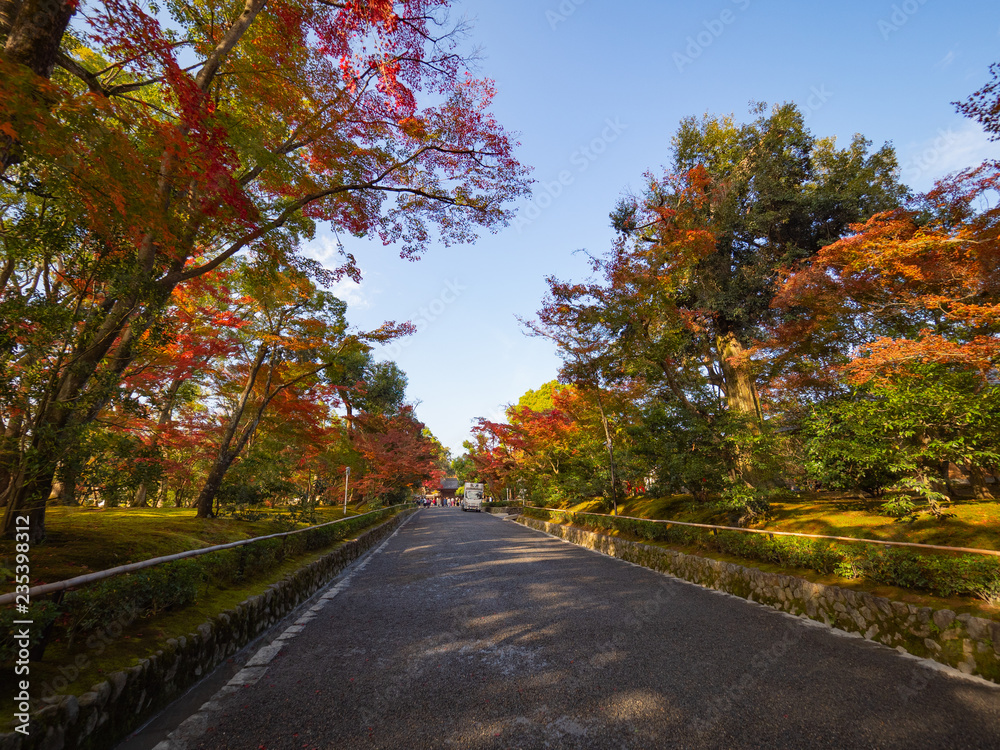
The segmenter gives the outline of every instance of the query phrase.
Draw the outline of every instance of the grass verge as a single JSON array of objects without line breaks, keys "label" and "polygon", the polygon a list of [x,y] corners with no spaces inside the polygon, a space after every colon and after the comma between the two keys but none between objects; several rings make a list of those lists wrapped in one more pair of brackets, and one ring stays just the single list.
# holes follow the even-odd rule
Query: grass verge
[{"label": "grass verge", "polygon": [[[146,616],[113,619],[114,628],[98,629],[75,639],[56,637],[47,646],[43,660],[30,663],[32,695],[50,694],[57,685],[59,693],[79,696],[114,672],[130,667],[159,650],[167,639],[185,636],[209,619],[251,597],[263,592],[272,584],[329,553],[374,525],[389,519],[374,516],[372,522],[356,528],[346,537],[323,547],[288,555],[272,568],[237,583],[220,585],[208,579],[199,583],[195,600],[186,606]],[[193,511],[166,509],[132,515],[134,509],[116,510],[99,517],[85,511],[75,518],[73,513],[62,514],[56,525],[62,531],[84,528],[99,538],[101,530],[124,518],[129,533],[122,535],[120,526],[111,535],[117,541],[104,547],[81,545],[79,541],[59,535],[32,550],[32,562],[36,551],[49,553],[42,558],[50,563],[46,571],[73,570],[69,575],[58,575],[50,580],[59,580],[91,570],[98,570],[165,554],[289,530],[290,523],[273,517],[252,522],[221,519],[192,527],[183,524],[193,518]],[[13,703],[5,700],[0,707],[0,731],[10,731],[13,719]],[[342,510],[324,509],[318,523],[344,517]],[[129,539],[127,534],[137,535],[152,523],[157,527],[149,533],[153,540]],[[13,684],[13,665],[8,662],[0,673],[5,683]],[[75,550],[85,554],[78,565],[73,566],[65,556]],[[169,534],[177,524],[181,524],[181,534]],[[358,515],[349,510],[347,516]]]},{"label": "grass verge", "polygon": [[[213,519],[197,518],[194,508],[103,508],[54,506],[46,510],[46,541],[31,548],[31,585],[41,585],[160,556],[306,527],[313,523],[294,521],[281,511],[269,510],[259,520],[249,521],[226,517]],[[359,509],[349,508],[345,516],[342,506],[316,508],[317,524],[360,514]],[[0,539],[0,564],[10,569],[14,555],[14,542]]]}]

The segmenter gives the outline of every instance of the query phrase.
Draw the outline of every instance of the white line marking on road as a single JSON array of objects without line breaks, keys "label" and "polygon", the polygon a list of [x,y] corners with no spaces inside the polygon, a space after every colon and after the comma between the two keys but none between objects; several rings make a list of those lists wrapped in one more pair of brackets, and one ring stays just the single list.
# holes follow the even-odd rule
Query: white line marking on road
[{"label": "white line marking on road", "polygon": [[240,688],[257,682],[264,674],[268,670],[268,666],[248,666],[238,672],[227,684],[235,688]]},{"label": "white line marking on road", "polygon": [[263,666],[271,662],[281,649],[284,644],[278,642],[274,642],[261,648],[246,664],[247,667]]}]

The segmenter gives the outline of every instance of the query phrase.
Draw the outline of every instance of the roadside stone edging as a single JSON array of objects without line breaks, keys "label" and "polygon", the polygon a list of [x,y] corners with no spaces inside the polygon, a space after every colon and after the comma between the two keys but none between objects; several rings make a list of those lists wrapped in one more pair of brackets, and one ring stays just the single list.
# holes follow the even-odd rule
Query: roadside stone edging
[{"label": "roadside stone edging", "polygon": [[99,750],[112,747],[152,715],[311,596],[358,557],[394,531],[414,511],[405,510],[389,520],[342,544],[330,553],[271,585],[262,594],[251,597],[200,625],[195,633],[166,641],[163,648],[131,668],[113,673],[81,696],[59,696],[45,700],[49,704],[32,715],[28,737],[16,732],[0,734],[0,750]]},{"label": "roadside stone edging", "polygon": [[709,588],[721,591],[795,615],[806,617],[920,657],[928,658],[995,682],[1000,682],[1000,622],[965,614],[957,615],[950,610],[919,607],[863,592],[815,583],[797,577],[774,573],[614,537],[569,526],[521,516],[516,521],[530,528],[543,531],[578,545]]}]

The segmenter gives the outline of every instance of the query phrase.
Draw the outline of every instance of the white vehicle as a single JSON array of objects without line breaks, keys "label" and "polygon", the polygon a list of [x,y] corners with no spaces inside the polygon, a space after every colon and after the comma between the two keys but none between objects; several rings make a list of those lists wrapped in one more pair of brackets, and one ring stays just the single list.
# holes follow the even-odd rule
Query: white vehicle
[{"label": "white vehicle", "polygon": [[484,483],[465,483],[463,497],[460,506],[463,511],[473,511],[481,512],[483,499],[484,487]]}]

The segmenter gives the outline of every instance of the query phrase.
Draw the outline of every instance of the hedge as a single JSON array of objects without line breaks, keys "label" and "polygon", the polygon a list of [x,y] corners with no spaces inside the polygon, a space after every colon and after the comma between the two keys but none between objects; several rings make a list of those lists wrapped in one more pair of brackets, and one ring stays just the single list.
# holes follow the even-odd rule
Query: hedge
[{"label": "hedge", "polygon": [[[119,575],[67,593],[58,606],[47,600],[31,605],[36,626],[32,630],[32,648],[40,643],[46,622],[54,622],[49,638],[62,638],[70,644],[109,622],[128,622],[165,611],[180,609],[196,600],[199,591],[207,592],[210,587],[221,589],[246,583],[265,576],[288,559],[307,552],[328,547],[361,529],[379,522],[395,512],[391,507],[373,513],[281,538],[271,539],[151,567],[134,573]],[[9,663],[14,660],[13,619],[18,616],[11,607],[0,614],[0,662]]]},{"label": "hedge", "polygon": [[747,559],[776,564],[783,567],[807,569],[822,574],[834,573],[842,577],[927,592],[943,597],[970,596],[992,603],[1000,602],[1000,558],[965,554],[932,554],[868,544],[846,545],[832,544],[826,541],[732,531],[717,531],[636,519],[525,507],[524,514],[530,517],[581,526],[600,531],[615,530],[644,540],[695,546]]}]

